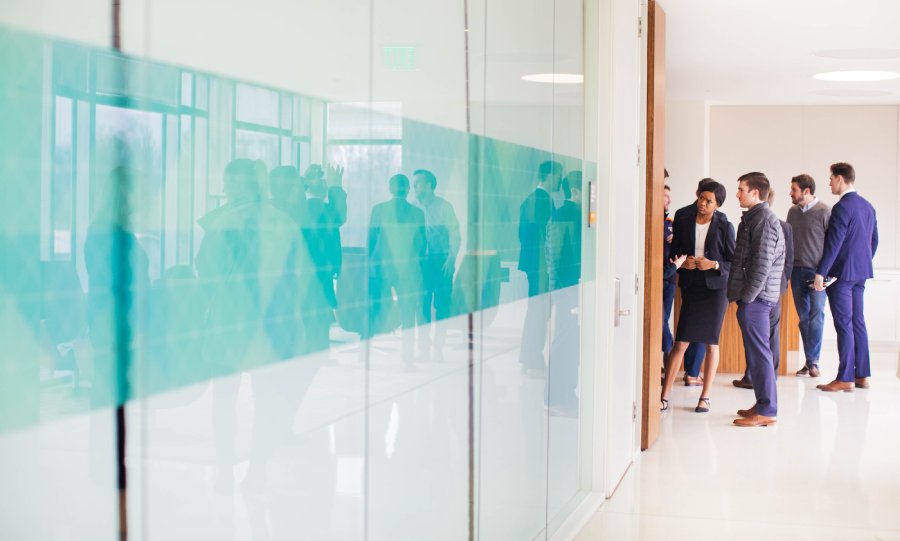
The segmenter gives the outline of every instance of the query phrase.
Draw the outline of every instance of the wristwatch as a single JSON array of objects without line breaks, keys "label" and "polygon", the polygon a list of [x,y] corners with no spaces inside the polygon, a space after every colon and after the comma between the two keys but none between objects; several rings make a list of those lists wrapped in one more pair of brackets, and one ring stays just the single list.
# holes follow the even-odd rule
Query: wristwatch
[{"label": "wristwatch", "polygon": [[718,271],[720,267],[719,262],[717,261],[715,261],[715,265],[714,270]]}]

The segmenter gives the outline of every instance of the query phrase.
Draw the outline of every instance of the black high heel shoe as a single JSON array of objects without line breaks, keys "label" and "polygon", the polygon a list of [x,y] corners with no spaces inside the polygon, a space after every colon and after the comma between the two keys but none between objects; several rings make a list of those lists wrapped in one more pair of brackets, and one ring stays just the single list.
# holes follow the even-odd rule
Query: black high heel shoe
[{"label": "black high heel shoe", "polygon": [[669,400],[667,399],[661,399],[661,407],[660,411],[664,411],[668,410],[669,406]]},{"label": "black high heel shoe", "polygon": [[[709,398],[701,397],[696,408],[695,407],[695,412],[700,413],[710,412],[710,402]],[[705,406],[701,405],[705,403]]]}]

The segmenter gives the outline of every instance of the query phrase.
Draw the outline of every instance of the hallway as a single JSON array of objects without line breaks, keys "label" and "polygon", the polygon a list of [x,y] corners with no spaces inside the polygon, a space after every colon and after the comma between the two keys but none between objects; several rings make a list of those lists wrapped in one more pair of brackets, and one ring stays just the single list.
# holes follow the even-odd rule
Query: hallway
[{"label": "hallway", "polygon": [[721,375],[716,382],[710,414],[703,415],[692,412],[701,388],[676,386],[670,412],[664,415],[660,440],[631,467],[614,495],[591,520],[576,539],[582,541],[605,539],[678,541],[682,540],[889,541],[900,540],[900,459],[900,385],[896,353],[873,351],[872,389],[833,395],[815,390],[815,384],[829,382],[836,369],[835,353],[824,354],[823,377],[816,380],[789,376],[779,379],[780,416],[776,428],[741,429],[730,425],[736,410],[752,405],[752,391],[731,387],[732,374]]}]

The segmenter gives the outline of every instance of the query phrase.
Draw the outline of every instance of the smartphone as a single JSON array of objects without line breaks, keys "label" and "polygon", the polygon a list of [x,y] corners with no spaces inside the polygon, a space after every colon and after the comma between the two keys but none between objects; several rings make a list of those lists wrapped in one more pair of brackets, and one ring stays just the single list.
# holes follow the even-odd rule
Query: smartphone
[{"label": "smartphone", "polygon": [[[824,284],[823,284],[826,288],[832,284],[836,279],[833,277],[826,277],[824,280]],[[808,286],[810,289],[814,289],[814,284],[815,280],[813,279],[811,280],[807,280]]]}]

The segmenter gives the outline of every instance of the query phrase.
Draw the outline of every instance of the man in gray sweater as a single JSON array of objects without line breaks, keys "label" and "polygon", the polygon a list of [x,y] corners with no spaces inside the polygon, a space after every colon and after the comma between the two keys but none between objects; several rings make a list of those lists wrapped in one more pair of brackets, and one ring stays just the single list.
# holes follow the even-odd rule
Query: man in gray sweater
[{"label": "man in gray sweater", "polygon": [[776,378],[770,342],[770,315],[779,299],[785,255],[785,242],[781,224],[766,202],[770,186],[767,176],[758,172],[752,172],[739,177],[737,196],[741,207],[745,209],[738,229],[735,249],[727,290],[728,299],[738,303],[737,317],[742,333],[747,365],[753,384],[756,402],[750,409],[737,411],[739,418],[734,421],[735,425],[747,427],[768,426],[776,423],[777,409]]},{"label": "man in gray sweater", "polygon": [[822,343],[826,294],[810,287],[822,256],[826,232],[832,208],[815,197],[815,180],[810,176],[803,173],[792,178],[790,195],[794,205],[788,212],[787,221],[792,227],[794,239],[794,266],[791,278],[792,293],[799,318],[799,326],[806,361],[805,366],[797,372],[797,376],[819,377],[820,373],[818,364]]}]

